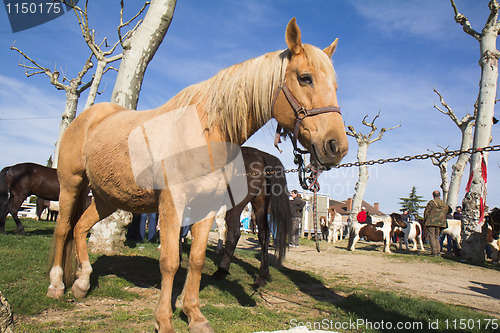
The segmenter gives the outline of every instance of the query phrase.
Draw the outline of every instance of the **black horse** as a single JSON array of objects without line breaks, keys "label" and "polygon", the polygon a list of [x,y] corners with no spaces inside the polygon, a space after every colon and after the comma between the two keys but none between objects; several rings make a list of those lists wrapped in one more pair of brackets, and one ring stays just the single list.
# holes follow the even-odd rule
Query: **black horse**
[{"label": "black horse", "polygon": [[266,286],[266,280],[270,278],[268,256],[271,228],[273,229],[274,245],[279,265],[284,258],[290,236],[292,219],[290,205],[287,190],[287,185],[284,167],[278,158],[274,156],[251,147],[242,147],[242,154],[245,164],[247,175],[248,193],[245,200],[226,212],[227,237],[222,260],[213,276],[217,278],[223,278],[229,274],[229,268],[236,246],[241,235],[240,226],[240,215],[246,205],[251,202],[258,230],[258,237],[261,248],[261,263],[259,273],[254,282],[255,287]]},{"label": "black horse", "polygon": [[12,166],[6,167],[0,171],[0,233],[5,233],[5,226],[6,216],[10,213],[16,223],[18,234],[25,235],[24,228],[17,215],[20,208],[24,200],[31,195],[35,195],[40,198],[53,201],[59,201],[59,182],[57,176],[57,170],[34,163],[23,163]]}]

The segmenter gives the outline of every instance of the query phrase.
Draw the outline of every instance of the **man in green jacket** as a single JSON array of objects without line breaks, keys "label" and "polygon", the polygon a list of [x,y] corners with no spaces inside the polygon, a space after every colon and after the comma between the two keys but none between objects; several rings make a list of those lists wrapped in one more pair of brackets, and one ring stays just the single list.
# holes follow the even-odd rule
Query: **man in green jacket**
[{"label": "man in green jacket", "polygon": [[440,197],[440,191],[435,191],[431,194],[433,195],[433,199],[429,201],[425,209],[424,214],[424,221],[429,237],[431,252],[431,256],[440,256],[440,248],[439,237],[442,229],[447,228],[447,223],[446,216],[448,212],[448,206]]}]

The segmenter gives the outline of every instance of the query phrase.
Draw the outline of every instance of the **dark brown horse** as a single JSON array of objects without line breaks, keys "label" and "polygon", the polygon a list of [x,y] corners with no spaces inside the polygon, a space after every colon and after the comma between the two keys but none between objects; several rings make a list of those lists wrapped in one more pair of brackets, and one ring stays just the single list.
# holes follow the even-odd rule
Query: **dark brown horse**
[{"label": "dark brown horse", "polygon": [[28,196],[35,195],[40,198],[53,201],[59,201],[59,182],[57,176],[57,170],[34,163],[21,163],[13,166],[6,167],[0,171],[0,233],[5,233],[5,226],[6,216],[10,213],[16,223],[18,234],[23,235],[25,234],[24,228],[17,215],[20,208],[23,202]]},{"label": "dark brown horse", "polygon": [[47,210],[47,214],[46,221],[56,221],[59,212],[59,208],[58,203],[48,200],[42,199],[38,197],[36,201],[36,215],[38,220],[42,220],[42,213],[43,213],[46,208]]},{"label": "dark brown horse", "polygon": [[212,275],[217,278],[224,278],[229,272],[229,268],[236,246],[241,235],[240,226],[240,216],[245,206],[251,201],[258,230],[258,237],[261,250],[261,263],[259,273],[254,282],[254,286],[259,287],[267,285],[266,280],[270,278],[268,256],[271,228],[273,228],[274,244],[279,265],[284,258],[291,230],[291,213],[287,189],[287,185],[284,166],[277,157],[251,147],[242,147],[242,153],[247,173],[248,194],[243,201],[226,212],[227,237],[222,259],[217,271]]}]

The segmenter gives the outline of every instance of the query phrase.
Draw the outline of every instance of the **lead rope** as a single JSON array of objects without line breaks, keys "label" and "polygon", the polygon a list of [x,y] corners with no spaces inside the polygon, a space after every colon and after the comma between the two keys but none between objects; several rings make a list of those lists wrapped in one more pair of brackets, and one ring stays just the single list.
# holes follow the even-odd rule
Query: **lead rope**
[{"label": "lead rope", "polygon": [[317,192],[319,191],[320,187],[318,180],[319,176],[320,175],[322,171],[316,170],[311,167],[307,168],[312,170],[311,171],[311,175],[307,178],[310,183],[308,189],[313,191],[313,221],[315,236],[316,249],[318,253],[320,252],[318,232],[317,223]]}]

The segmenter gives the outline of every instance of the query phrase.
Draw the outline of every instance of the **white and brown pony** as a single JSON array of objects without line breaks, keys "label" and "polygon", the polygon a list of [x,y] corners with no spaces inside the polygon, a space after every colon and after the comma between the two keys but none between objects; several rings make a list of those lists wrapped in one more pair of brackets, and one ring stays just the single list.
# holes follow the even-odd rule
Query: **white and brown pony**
[{"label": "white and brown pony", "polygon": [[399,249],[402,250],[402,242],[405,242],[407,252],[409,249],[409,240],[413,243],[412,251],[416,251],[419,244],[421,252],[425,250],[424,249],[422,238],[423,234],[423,229],[421,225],[418,221],[413,220],[407,222],[403,221],[401,214],[395,213],[390,214],[392,221],[391,234],[398,236],[399,240]]},{"label": "white and brown pony", "polygon": [[[284,130],[294,133],[300,143],[310,152],[312,166],[327,168],[338,165],[347,152],[348,142],[336,95],[337,86],[335,72],[330,58],[335,51],[337,40],[323,50],[301,42],[301,32],[293,18],[286,28],[287,49],[267,54],[227,68],[208,80],[186,88],[165,104],[155,109],[139,112],[108,103],[97,104],[82,112],[70,125],[63,136],[60,147],[58,173],[61,188],[60,197],[60,213],[54,233],[54,249],[48,297],[62,298],[66,287],[72,282],[71,265],[63,264],[72,257],[70,249],[75,241],[78,264],[72,290],[75,297],[85,297],[89,289],[92,269],[87,252],[86,237],[92,226],[112,213],[118,208],[137,213],[158,212],[161,244],[160,267],[162,279],[160,296],[155,315],[157,332],[174,332],[172,321],[172,296],[173,280],[179,266],[179,236],[182,220],[178,217],[185,207],[197,208],[198,202],[211,200],[214,194],[229,193],[229,185],[207,190],[205,174],[195,174],[203,179],[181,198],[176,197],[173,186],[182,187],[178,180],[167,178],[174,164],[179,169],[205,166],[213,174],[224,172],[220,160],[225,158],[216,155],[215,149],[229,143],[239,146],[273,117]],[[201,312],[199,296],[200,282],[210,228],[216,212],[221,205],[215,206],[197,217],[191,228],[193,238],[187,275],[182,294],[182,309],[188,318],[190,332],[214,332]],[[174,153],[193,142],[193,137],[203,138],[206,155],[204,160],[156,159],[155,152]],[[155,166],[145,167],[151,174],[136,174],[132,159],[132,152],[155,162]],[[84,211],[82,202],[91,187],[95,199],[89,208]],[[187,137],[177,136],[183,142],[171,142],[171,130],[185,132]],[[183,121],[184,112],[194,112],[197,121]],[[148,188],[141,177],[151,177],[154,186]],[[131,136],[138,136],[138,143],[130,143]],[[186,180],[196,182],[198,178],[190,178],[187,171]],[[137,149],[143,141],[146,148]],[[171,119],[169,123],[160,120]]]},{"label": "white and brown pony", "polygon": [[375,241],[379,242],[383,241],[384,245],[382,250],[387,253],[391,253],[390,248],[390,239],[391,229],[392,223],[391,216],[385,216],[382,220],[372,224],[362,223],[355,221],[352,223],[351,228],[349,239],[348,248],[346,248],[350,251],[354,251],[356,244],[362,237],[370,241]]},{"label": "white and brown pony", "polygon": [[342,218],[341,214],[337,213],[334,208],[329,208],[328,211],[327,227],[328,229],[328,241],[329,243],[333,241],[334,246],[337,240],[341,240],[343,239],[343,235],[344,223],[342,220]]}]

